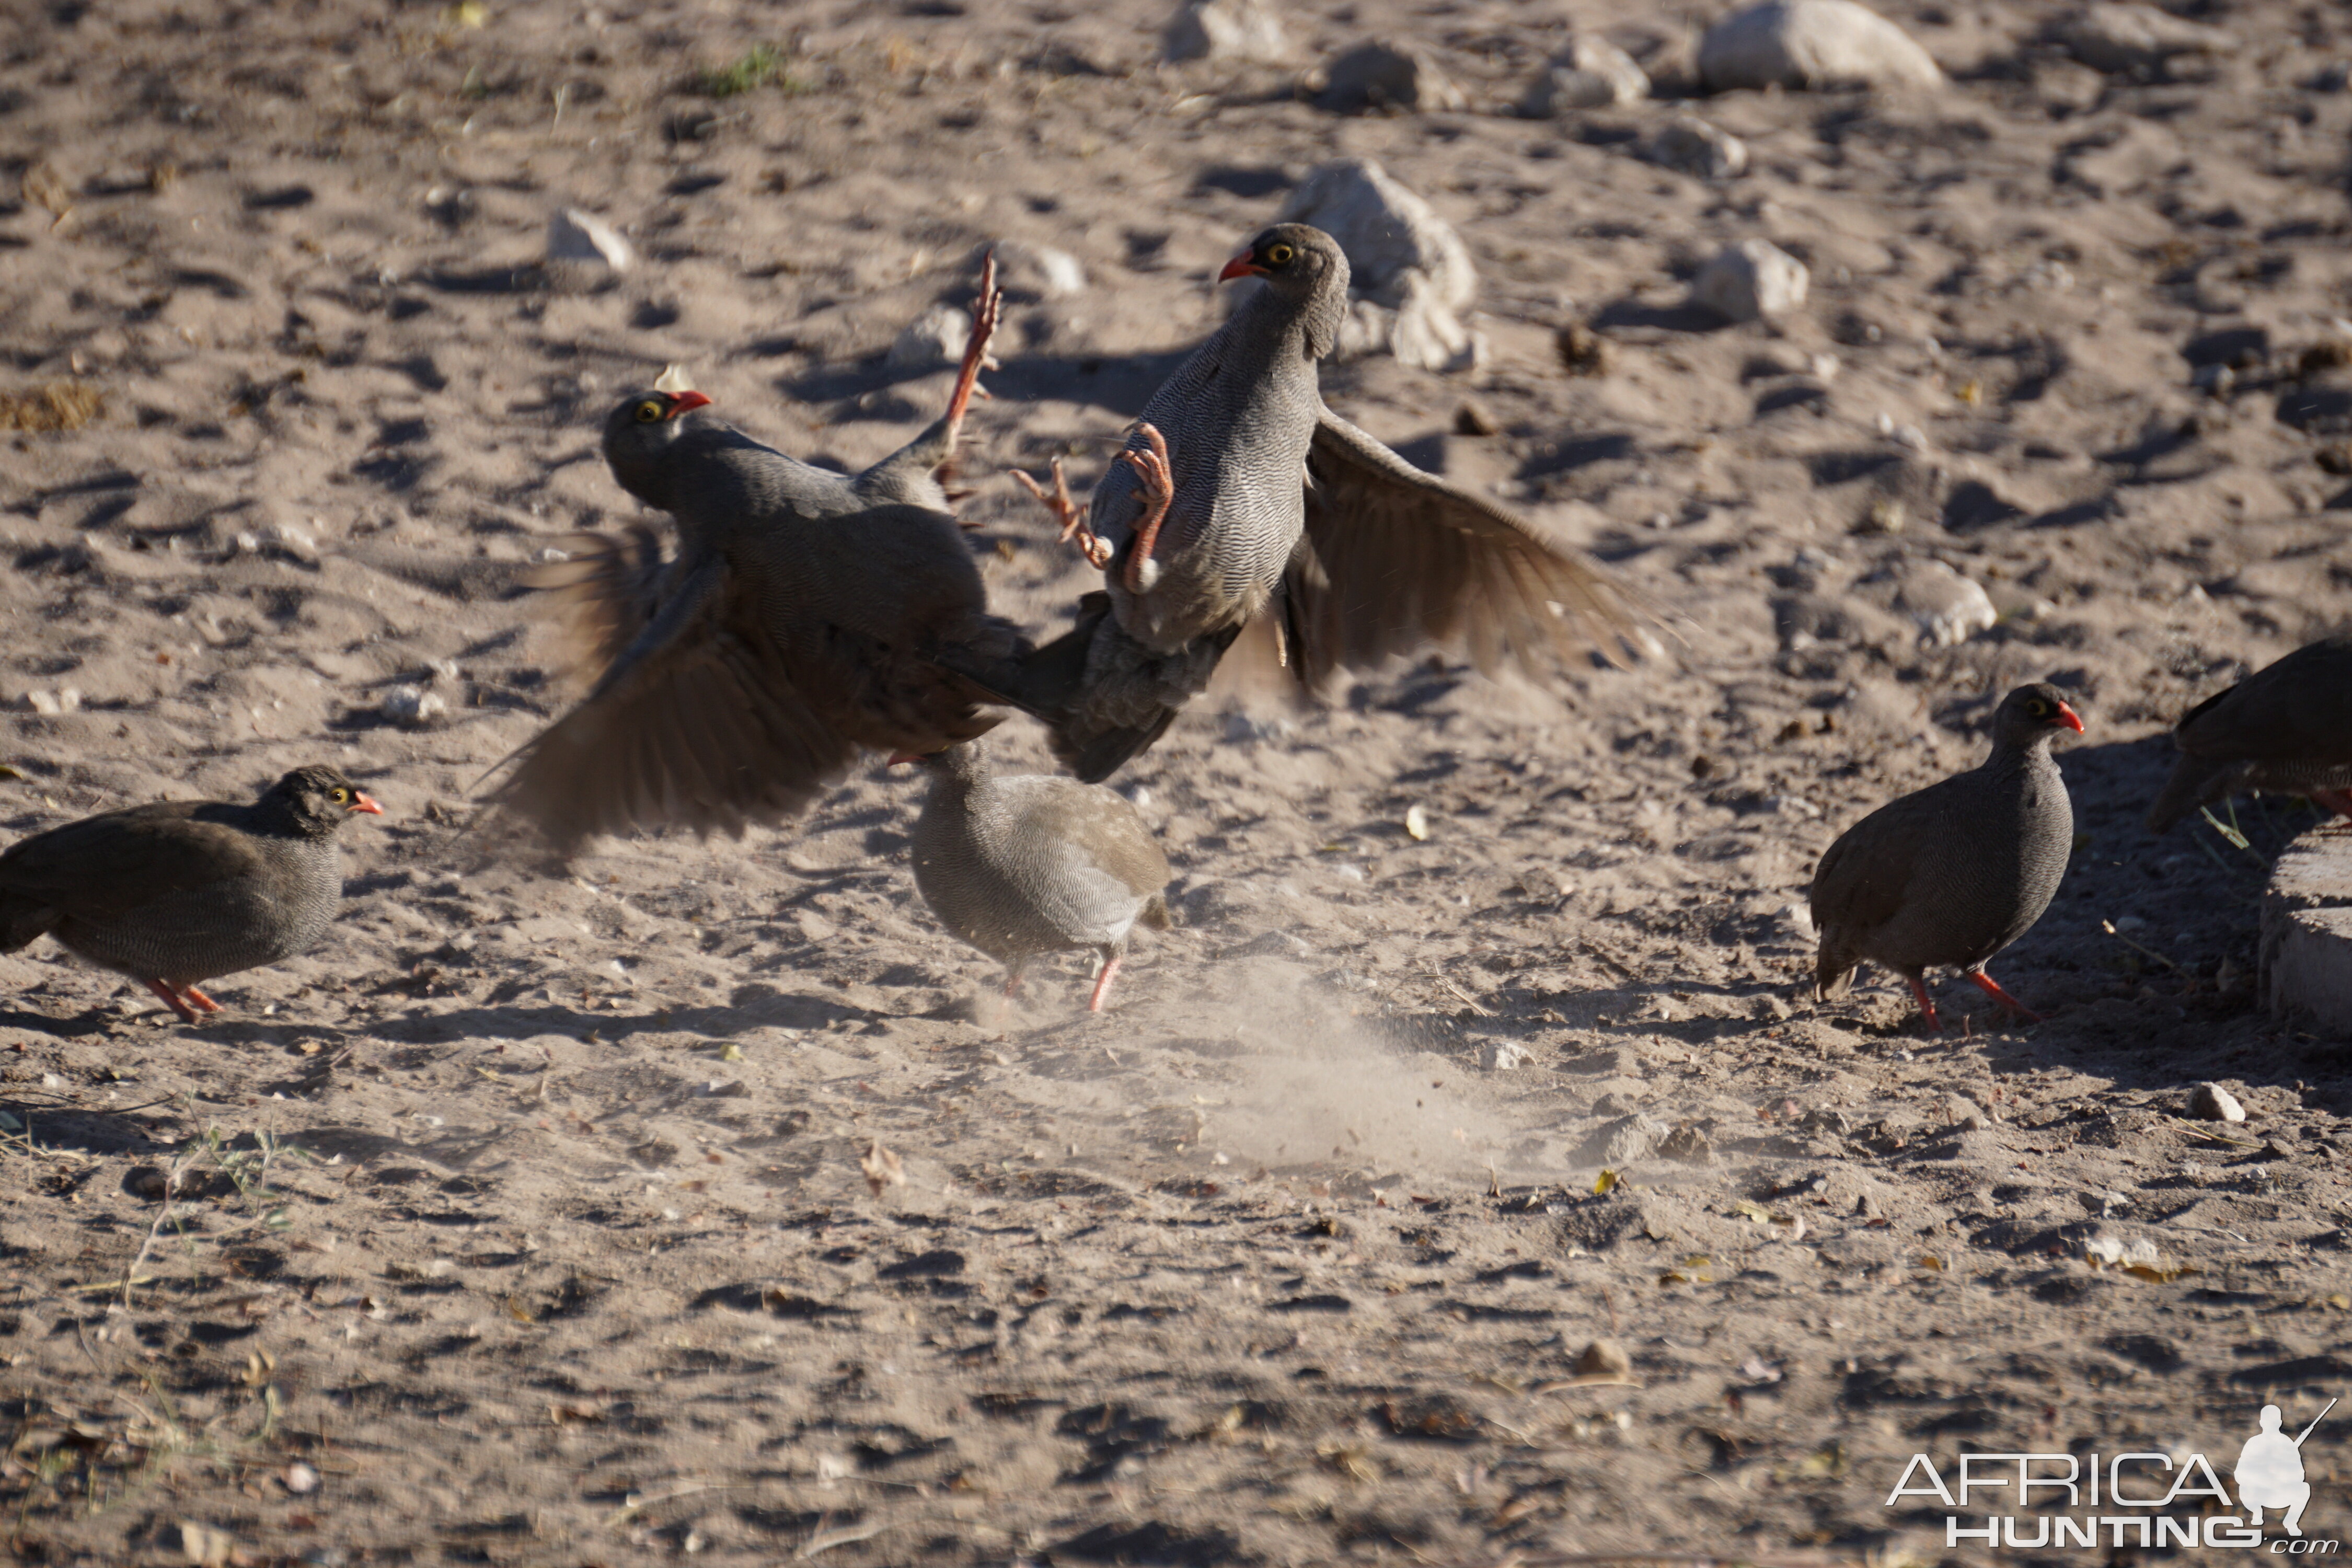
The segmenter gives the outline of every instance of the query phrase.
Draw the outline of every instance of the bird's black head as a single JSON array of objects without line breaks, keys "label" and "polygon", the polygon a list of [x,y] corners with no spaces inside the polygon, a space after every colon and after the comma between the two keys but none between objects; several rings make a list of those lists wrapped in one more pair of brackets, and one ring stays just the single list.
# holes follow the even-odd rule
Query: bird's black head
[{"label": "bird's black head", "polygon": [[353,814],[383,815],[383,807],[332,766],[314,764],[295,769],[281,777],[262,797],[260,806],[283,819],[293,830],[308,837],[330,837]]},{"label": "bird's black head", "polygon": [[1327,289],[1344,294],[1350,272],[1345,253],[1333,237],[1309,225],[1285,222],[1267,228],[1255,237],[1245,250],[1229,260],[1218,277],[1221,281],[1244,277],[1263,277],[1278,294],[1305,298]]},{"label": "bird's black head", "polygon": [[2006,696],[1994,715],[1993,730],[1996,745],[2025,746],[2046,742],[2061,731],[2084,731],[2083,722],[2062,691],[2049,683],[2033,683],[2015,689]]},{"label": "bird's black head", "polygon": [[604,455],[618,483],[648,505],[668,510],[667,478],[669,456],[683,438],[717,422],[714,416],[695,416],[713,401],[698,391],[646,390],[631,395],[614,408],[605,422],[602,444]]}]

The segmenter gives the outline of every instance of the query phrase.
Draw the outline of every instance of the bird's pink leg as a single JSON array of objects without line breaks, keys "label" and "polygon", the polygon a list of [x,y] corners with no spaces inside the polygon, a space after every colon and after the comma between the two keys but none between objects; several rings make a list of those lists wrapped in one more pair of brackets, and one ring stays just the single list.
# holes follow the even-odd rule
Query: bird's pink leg
[{"label": "bird's pink leg", "polygon": [[167,983],[159,979],[152,979],[145,983],[160,997],[185,1022],[192,1024],[199,1022],[199,1016]]},{"label": "bird's pink leg", "polygon": [[973,312],[973,323],[946,414],[946,449],[951,459],[961,424],[972,397],[988,395],[977,384],[982,370],[998,368],[988,348],[1001,320],[1003,297],[995,283],[995,256],[992,248],[985,258]]},{"label": "bird's pink leg", "polygon": [[1103,1010],[1114,978],[1121,964],[1121,957],[1113,954],[1107,959],[1097,977],[1088,1005],[1089,1012],[1099,1012]]},{"label": "bird's pink leg", "polygon": [[183,996],[194,1005],[206,1013],[215,1013],[221,1010],[221,1005],[212,999],[194,984],[180,987]]},{"label": "bird's pink leg", "polygon": [[1003,992],[1004,997],[1011,998],[1018,994],[1023,982],[1023,972],[1025,965],[1024,962],[1013,963],[1008,967]]},{"label": "bird's pink leg", "polygon": [[1172,500],[1173,490],[1168,447],[1163,437],[1150,423],[1139,423],[1135,429],[1147,442],[1148,449],[1123,449],[1117,460],[1127,462],[1137,473],[1148,510],[1135,534],[1125,573],[1129,592],[1141,595],[1150,585],[1144,574]]},{"label": "bird's pink leg", "polygon": [[1968,973],[1968,977],[1992,996],[2002,1007],[2028,1021],[2041,1023],[2045,1021],[2041,1015],[2025,1006],[2008,993],[1987,973],[1979,970]]},{"label": "bird's pink leg", "polygon": [[1908,981],[1923,1016],[1930,1030],[1939,1036],[1943,1031],[1943,1027],[1923,977],[1912,976]]},{"label": "bird's pink leg", "polygon": [[1111,547],[1089,528],[1086,513],[1072,498],[1068,489],[1062,458],[1056,458],[1051,466],[1054,487],[1050,493],[1027,473],[1018,469],[1012,470],[1013,478],[1025,487],[1035,500],[1053,514],[1060,531],[1056,542],[1075,541],[1087,561],[1099,570],[1109,564]]}]

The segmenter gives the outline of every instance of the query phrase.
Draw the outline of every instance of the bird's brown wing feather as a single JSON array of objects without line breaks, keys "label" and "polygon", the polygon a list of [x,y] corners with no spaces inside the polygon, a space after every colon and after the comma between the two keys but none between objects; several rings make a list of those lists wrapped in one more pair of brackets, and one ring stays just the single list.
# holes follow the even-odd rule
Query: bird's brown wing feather
[{"label": "bird's brown wing feather", "polygon": [[1525,517],[1409,463],[1368,434],[1325,408],[1310,443],[1305,531],[1285,577],[1286,623],[1299,679],[1315,687],[1339,668],[1361,668],[1430,643],[1465,654],[1485,671],[1510,658],[1536,670],[1584,644],[1614,659],[1618,637],[1644,618],[1631,593],[1601,568]]},{"label": "bird's brown wing feather", "polygon": [[776,651],[723,561],[714,556],[686,563],[671,579],[675,589],[578,706],[532,742],[497,796],[502,809],[532,822],[567,853],[585,837],[667,825],[738,833],[750,823],[776,821],[803,808],[850,764],[856,749],[819,714]]},{"label": "bird's brown wing feather", "polygon": [[1861,937],[1891,921],[1902,908],[1923,837],[1935,819],[1935,806],[1916,794],[1886,804],[1852,826],[1822,855],[1813,880],[1810,904],[1817,927],[1825,933],[1834,927]]},{"label": "bird's brown wing feather", "polygon": [[226,824],[195,819],[205,803],[164,801],[73,822],[18,842],[0,856],[0,899],[11,906],[11,926],[20,906],[103,923],[120,918],[156,900],[257,874],[265,868],[259,851],[249,837]]},{"label": "bird's brown wing feather", "polygon": [[566,558],[536,565],[521,575],[522,584],[540,593],[535,605],[561,620],[575,668],[602,670],[639,636],[660,608],[662,582],[671,563],[664,559],[657,531],[641,520],[633,520],[619,537],[593,531],[570,535],[558,542]]},{"label": "bird's brown wing feather", "polygon": [[2337,637],[2305,646],[2191,710],[2176,727],[2176,744],[2187,755],[2204,759],[2273,763],[2352,760],[2352,637]]}]

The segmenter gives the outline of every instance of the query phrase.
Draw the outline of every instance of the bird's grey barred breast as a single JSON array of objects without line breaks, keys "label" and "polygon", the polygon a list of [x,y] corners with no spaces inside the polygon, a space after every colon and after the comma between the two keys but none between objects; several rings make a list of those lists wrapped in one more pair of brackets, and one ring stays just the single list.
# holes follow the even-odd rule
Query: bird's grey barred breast
[{"label": "bird's grey barred breast", "polygon": [[171,893],[102,921],[77,916],[61,922],[53,934],[68,949],[98,964],[142,978],[157,977],[189,984],[275,963],[307,951],[322,937],[339,911],[342,889],[341,857],[332,838],[258,835],[257,849],[267,868],[263,875]]}]

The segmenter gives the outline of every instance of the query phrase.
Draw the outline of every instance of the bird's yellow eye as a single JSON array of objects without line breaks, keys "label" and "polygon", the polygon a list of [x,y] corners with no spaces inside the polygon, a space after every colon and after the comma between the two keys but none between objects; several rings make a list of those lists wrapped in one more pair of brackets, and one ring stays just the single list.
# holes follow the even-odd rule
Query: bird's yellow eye
[{"label": "bird's yellow eye", "polygon": [[332,790],[331,794],[331,800],[336,804],[343,804],[349,800],[349,791],[340,786]]},{"label": "bird's yellow eye", "polygon": [[638,423],[657,423],[667,416],[664,406],[658,400],[647,399],[636,405],[634,416]]},{"label": "bird's yellow eye", "polygon": [[2049,705],[2042,700],[2035,699],[2028,703],[2028,712],[2036,718],[2047,716],[2050,711]]},{"label": "bird's yellow eye", "polygon": [[1295,258],[1295,248],[1286,243],[1278,243],[1269,247],[1265,255],[1268,264],[1277,267],[1286,266]]}]

